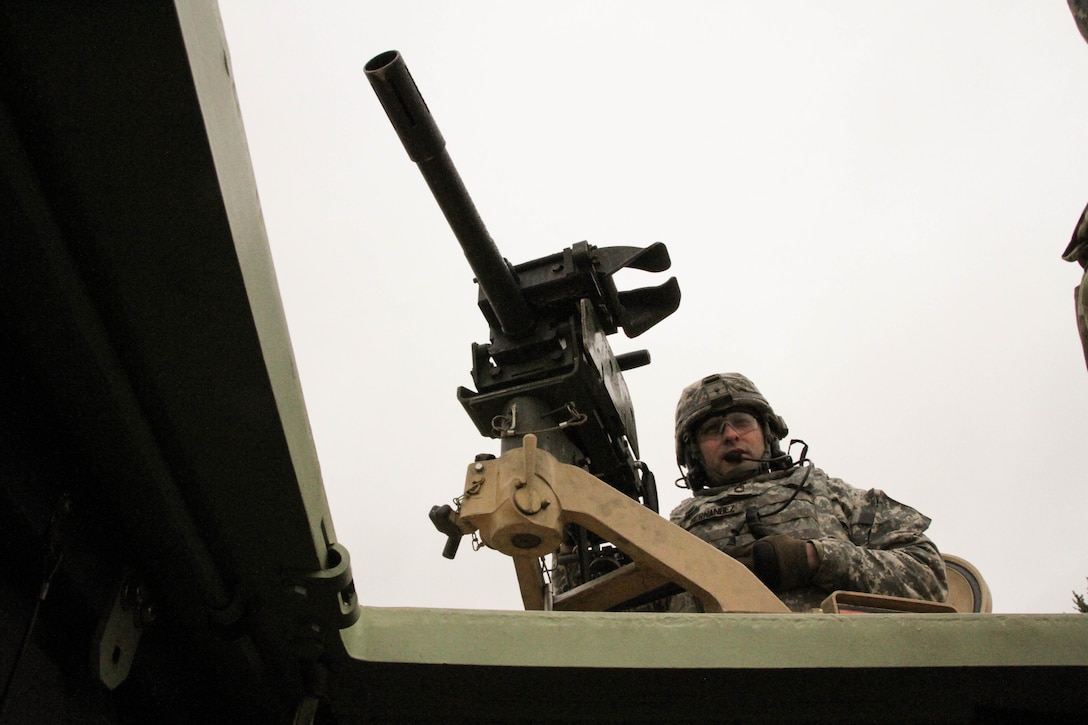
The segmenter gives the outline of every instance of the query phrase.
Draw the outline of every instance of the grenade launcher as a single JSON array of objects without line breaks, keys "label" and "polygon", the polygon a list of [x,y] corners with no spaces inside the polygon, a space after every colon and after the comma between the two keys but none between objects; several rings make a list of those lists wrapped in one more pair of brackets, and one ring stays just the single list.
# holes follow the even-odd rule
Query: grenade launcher
[{"label": "grenade launcher", "polygon": [[[622,372],[649,363],[647,351],[614,356],[606,337],[621,328],[632,339],[677,310],[681,295],[675,277],[657,286],[618,292],[612,276],[627,267],[653,272],[665,271],[672,265],[665,245],[600,248],[582,241],[560,252],[514,266],[503,258],[482,222],[448,154],[442,137],[399,52],[390,50],[368,61],[365,73],[412,161],[418,166],[460,244],[479,285],[478,304],[490,328],[490,343],[473,343],[473,391],[461,386],[456,396],[482,435],[501,440],[502,457],[483,454],[470,466],[463,495],[450,505],[433,507],[431,522],[449,538],[444,555],[452,559],[462,536],[479,531],[484,543],[514,557],[526,608],[552,608],[558,595],[642,560],[637,583],[602,599],[571,601],[565,608],[606,609],[630,602],[638,591],[674,582],[697,593],[706,591],[668,569],[648,578],[645,569],[660,557],[637,542],[642,536],[600,521],[599,509],[629,508],[642,527],[662,525],[688,536],[656,514],[658,506],[654,476],[639,459],[633,410]],[[538,559],[554,553],[551,587],[546,586]],[[598,490],[605,499],[581,501],[586,489]]]}]

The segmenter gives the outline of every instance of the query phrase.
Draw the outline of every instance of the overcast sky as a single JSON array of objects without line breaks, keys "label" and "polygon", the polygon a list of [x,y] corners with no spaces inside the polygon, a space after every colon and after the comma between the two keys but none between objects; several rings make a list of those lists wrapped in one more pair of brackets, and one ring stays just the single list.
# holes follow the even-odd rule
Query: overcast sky
[{"label": "overcast sky", "polygon": [[[518,264],[587,241],[597,246],[667,244],[684,297],[678,312],[638,339],[609,338],[616,352],[649,349],[653,364],[627,373],[643,457],[657,476],[664,514],[682,500],[672,448],[674,404],[682,387],[710,372],[742,371],[755,381],[819,467],[859,488],[880,488],[934,519],[929,533],[942,551],[965,557],[983,570],[998,612],[1069,612],[1088,575],[1088,473],[1082,448],[1088,426],[1088,375],[1077,338],[1072,295],[1081,270],[1059,258],[1088,196],[1088,49],[1061,0],[921,0],[914,2],[623,2],[313,2],[221,0],[221,10],[267,229],[337,536],[350,552],[359,598],[365,605],[521,609],[512,563],[503,554],[466,546],[449,562],[426,512],[460,494],[466,466],[477,452],[498,452],[497,442],[480,437],[454,395],[458,385],[470,386],[471,344],[488,340],[469,267],[418,171],[409,161],[362,72],[367,59],[387,49],[401,50],[447,141],[449,151],[503,255]],[[662,283],[667,275],[619,274],[620,289]]]}]

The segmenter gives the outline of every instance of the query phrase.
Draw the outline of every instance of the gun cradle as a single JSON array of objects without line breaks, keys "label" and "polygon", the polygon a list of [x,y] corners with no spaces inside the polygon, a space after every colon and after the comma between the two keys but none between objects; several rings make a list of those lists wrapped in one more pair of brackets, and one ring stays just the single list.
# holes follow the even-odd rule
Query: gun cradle
[{"label": "gun cradle", "polygon": [[461,530],[478,529],[483,543],[513,557],[526,609],[547,608],[538,559],[559,549],[565,524],[577,524],[612,542],[635,563],[556,597],[551,609],[603,610],[672,582],[695,595],[707,612],[781,613],[790,611],[746,567],[578,467],[561,463],[546,451],[537,448],[536,435],[527,434],[520,448],[510,449],[497,459],[477,462],[469,467],[459,520]]}]

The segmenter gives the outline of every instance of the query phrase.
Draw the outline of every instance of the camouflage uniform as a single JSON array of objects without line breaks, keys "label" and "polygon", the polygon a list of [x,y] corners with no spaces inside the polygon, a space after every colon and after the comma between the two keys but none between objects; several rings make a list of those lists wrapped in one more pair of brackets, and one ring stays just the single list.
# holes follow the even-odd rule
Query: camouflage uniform
[{"label": "camouflage uniform", "polygon": [[[670,520],[727,553],[756,539],[746,521],[746,512],[753,507],[762,515],[759,522],[767,528],[762,535],[783,534],[813,542],[821,559],[813,578],[811,587],[778,593],[779,598],[794,612],[815,608],[832,592],[839,589],[943,601],[947,591],[944,566],[936,546],[923,534],[931,520],[910,507],[897,502],[876,488],[866,491],[852,487],[815,467],[798,468],[762,474],[738,483],[700,490],[695,496],[682,502],[671,514]],[[675,597],[670,609],[691,612],[698,607],[690,595]],[[781,511],[773,513],[796,493],[796,497]]]}]

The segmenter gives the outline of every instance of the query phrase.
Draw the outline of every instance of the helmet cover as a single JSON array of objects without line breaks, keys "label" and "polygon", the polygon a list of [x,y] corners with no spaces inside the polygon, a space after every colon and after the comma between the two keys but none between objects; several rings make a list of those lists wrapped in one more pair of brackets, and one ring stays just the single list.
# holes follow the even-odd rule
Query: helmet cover
[{"label": "helmet cover", "polygon": [[740,373],[722,373],[707,376],[688,386],[682,391],[676,408],[675,423],[675,446],[678,465],[687,466],[685,448],[692,440],[690,433],[695,424],[712,415],[736,409],[745,410],[754,414],[764,425],[766,430],[777,441],[788,435],[788,428],[784,420],[776,415],[768,402],[750,379]]}]

